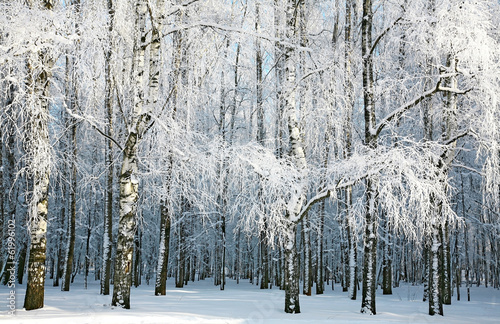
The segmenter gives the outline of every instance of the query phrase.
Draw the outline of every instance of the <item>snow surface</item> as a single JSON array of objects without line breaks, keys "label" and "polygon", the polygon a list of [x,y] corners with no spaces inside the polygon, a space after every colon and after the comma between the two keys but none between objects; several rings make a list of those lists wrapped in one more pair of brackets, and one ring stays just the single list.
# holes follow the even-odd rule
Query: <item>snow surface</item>
[{"label": "snow surface", "polygon": [[9,323],[48,323],[52,324],[95,323],[171,323],[175,324],[192,323],[222,323],[226,324],[261,323],[390,323],[500,323],[500,291],[492,288],[471,287],[471,302],[467,302],[466,288],[461,289],[462,301],[457,302],[455,295],[450,306],[444,306],[445,316],[427,316],[428,303],[422,302],[423,287],[406,285],[402,287],[393,289],[393,295],[385,296],[377,289],[377,315],[359,314],[361,300],[351,301],[337,284],[333,292],[331,286],[325,288],[325,295],[300,296],[302,314],[285,314],[283,310],[284,306],[284,292],[274,288],[270,290],[260,290],[258,286],[249,284],[248,280],[242,280],[238,286],[234,280],[228,280],[224,291],[213,285],[213,281],[209,279],[202,281],[191,282],[183,288],[175,288],[173,279],[167,280],[167,296],[154,296],[154,279],[150,284],[131,289],[131,310],[126,310],[110,306],[111,296],[99,296],[99,281],[90,281],[88,290],[83,289],[83,278],[77,277],[69,292],[61,292],[59,287],[51,287],[52,280],[47,281],[45,296],[45,308],[37,310],[26,311],[22,308],[26,285],[16,285],[17,312],[14,316],[8,315],[7,306],[8,289],[2,285],[0,289],[0,299],[4,302],[0,307],[0,322],[5,321]]}]

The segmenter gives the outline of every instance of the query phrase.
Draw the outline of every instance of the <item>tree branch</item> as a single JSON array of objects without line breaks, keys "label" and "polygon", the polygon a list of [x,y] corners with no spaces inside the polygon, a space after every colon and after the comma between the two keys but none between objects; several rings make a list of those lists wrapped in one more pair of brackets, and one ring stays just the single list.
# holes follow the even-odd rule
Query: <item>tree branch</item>
[{"label": "tree branch", "polygon": [[106,134],[97,127],[97,125],[90,120],[89,119],[77,114],[73,113],[69,108],[65,107],[66,108],[66,112],[72,117],[76,119],[82,120],[88,122],[90,126],[103,136],[108,139],[115,143],[118,148],[123,151],[123,149],[121,145],[113,138],[110,136]]},{"label": "tree branch", "polygon": [[376,125],[374,132],[377,137],[388,123],[389,124],[393,119],[399,119],[406,111],[419,104],[423,100],[430,97],[435,93],[439,91],[441,82],[441,78],[437,83],[435,87],[425,92],[421,95],[397,109],[387,116],[380,122]]},{"label": "tree branch", "polygon": [[166,12],[166,16],[169,16],[175,14],[179,11],[184,7],[187,7],[192,4],[201,0],[191,0],[186,2],[175,6],[167,13]]},{"label": "tree branch", "polygon": [[372,56],[373,53],[378,44],[383,37],[404,17],[399,17],[388,27],[379,35],[373,44],[373,45],[369,53],[369,56]]},{"label": "tree branch", "polygon": [[246,29],[222,25],[214,23],[200,21],[189,24],[179,26],[171,29],[165,32],[162,36],[163,37],[176,32],[182,30],[198,27],[207,27],[224,31],[230,32],[234,32],[260,38],[272,42],[276,42],[284,46],[298,50],[309,52],[313,51],[310,47],[298,46],[289,42],[287,42],[279,38],[274,37],[265,35],[265,34],[254,32],[250,30]]},{"label": "tree branch", "polygon": [[453,163],[455,164],[451,164],[452,167],[462,168],[469,171],[477,174],[481,176],[481,177],[485,177],[485,175],[484,173],[477,170],[473,168],[464,165]]},{"label": "tree branch", "polygon": [[115,91],[117,92],[116,96],[119,110],[121,114],[126,127],[126,129],[130,129],[130,127],[126,117],[121,103],[119,89],[118,89],[116,80],[113,75],[113,82],[115,87]]},{"label": "tree branch", "polygon": [[458,89],[441,86],[440,85],[438,91],[443,91],[458,94],[465,94],[474,89],[472,88],[465,90]]},{"label": "tree branch", "polygon": [[343,179],[341,179],[333,186],[324,189],[319,193],[313,197],[309,199],[305,206],[301,210],[298,215],[297,223],[301,221],[302,219],[315,204],[324,200],[332,195],[336,190],[347,188],[354,185],[358,182],[369,176],[368,172],[355,179],[346,182],[342,182]]},{"label": "tree branch", "polygon": [[443,144],[448,145],[449,145],[461,138],[466,136],[469,135],[469,129],[467,129],[449,139]]}]

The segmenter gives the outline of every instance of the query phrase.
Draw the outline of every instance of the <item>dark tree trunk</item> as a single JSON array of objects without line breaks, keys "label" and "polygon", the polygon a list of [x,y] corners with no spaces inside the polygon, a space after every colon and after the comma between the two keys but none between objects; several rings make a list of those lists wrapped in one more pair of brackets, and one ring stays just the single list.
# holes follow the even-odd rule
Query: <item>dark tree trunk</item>
[{"label": "dark tree trunk", "polygon": [[71,140],[73,151],[72,149],[71,164],[71,177],[70,200],[70,208],[68,232],[68,243],[65,254],[64,275],[63,282],[61,288],[62,291],[70,291],[70,282],[72,270],[74,255],[75,242],[76,236],[75,230],[76,224],[76,197],[77,175],[76,166],[77,162],[76,159],[77,155],[76,132],[76,125],[74,119],[71,128]]},{"label": "dark tree trunk", "polygon": [[160,213],[161,213],[160,228],[160,247],[158,263],[158,269],[156,281],[155,286],[155,295],[166,295],[166,290],[167,270],[169,253],[170,231],[170,226],[171,222],[170,219],[169,210],[165,202],[161,202]]},{"label": "dark tree trunk", "polygon": [[325,211],[325,202],[323,201],[320,206],[319,219],[319,223],[317,241],[318,247],[317,251],[316,268],[317,273],[316,276],[316,294],[319,295],[324,293],[324,283],[325,279],[324,270],[324,233]]},{"label": "dark tree trunk", "polygon": [[[113,207],[113,175],[114,171],[113,156],[113,142],[109,139],[113,137],[113,82],[111,73],[111,68],[112,50],[105,51],[105,105],[107,122],[106,129],[106,133],[110,138],[106,138],[106,142],[105,163],[107,171],[106,178],[105,209],[103,239],[103,258],[101,282],[101,288],[100,293],[103,295],[109,295],[110,291],[111,267],[112,260],[111,260],[113,236],[112,231]],[[112,37],[114,22],[114,9],[112,0],[107,0],[107,7],[109,18],[108,36],[113,43]]]},{"label": "dark tree trunk", "polygon": [[[367,205],[365,217],[364,242],[363,286],[361,312],[375,315],[376,311],[375,298],[376,294],[377,244],[377,219],[378,215],[377,198],[377,182],[376,177],[370,176],[365,180],[366,192],[366,203]],[[365,144],[370,149],[375,149],[377,146],[377,138],[374,132],[375,124],[374,87],[372,57],[371,53],[372,43],[372,0],[364,0],[363,5],[363,16],[361,28],[362,32],[363,81],[364,105],[365,133]]]},{"label": "dark tree trunk", "polygon": [[385,240],[383,244],[382,257],[383,255],[382,262],[382,287],[384,295],[392,295],[392,245],[393,243],[391,230],[387,221],[387,218],[384,219],[384,224]]},{"label": "dark tree trunk", "polygon": [[297,225],[291,222],[287,228],[286,239],[284,251],[285,261],[285,313],[300,313],[299,294],[299,279],[298,258],[296,245]]}]

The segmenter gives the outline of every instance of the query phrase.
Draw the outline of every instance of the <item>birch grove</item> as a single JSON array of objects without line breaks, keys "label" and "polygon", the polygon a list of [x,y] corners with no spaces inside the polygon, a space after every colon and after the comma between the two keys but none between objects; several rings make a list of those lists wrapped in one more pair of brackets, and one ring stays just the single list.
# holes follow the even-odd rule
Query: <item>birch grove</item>
[{"label": "birch grove", "polygon": [[[7,267],[16,263],[16,282],[27,281],[24,309],[42,309],[49,279],[66,294],[77,275],[99,283],[97,294],[110,295],[110,305],[128,309],[135,306],[133,286],[150,285],[152,295],[168,297],[167,282],[172,279],[179,290],[194,280],[210,280],[219,290],[228,290],[227,281],[247,281],[264,289],[283,289],[285,313],[308,313],[299,300],[324,293],[329,285],[339,284],[347,297],[360,305],[360,313],[377,315],[376,293],[389,294],[402,283],[424,286],[423,302],[428,303],[428,315],[446,315],[446,307],[474,284],[500,289],[500,106],[498,101],[500,64],[499,2],[492,0],[394,0],[281,0],[229,1],[211,0],[41,1],[0,1],[0,234],[0,282],[7,284]],[[15,255],[8,254],[8,223],[15,220]]]}]

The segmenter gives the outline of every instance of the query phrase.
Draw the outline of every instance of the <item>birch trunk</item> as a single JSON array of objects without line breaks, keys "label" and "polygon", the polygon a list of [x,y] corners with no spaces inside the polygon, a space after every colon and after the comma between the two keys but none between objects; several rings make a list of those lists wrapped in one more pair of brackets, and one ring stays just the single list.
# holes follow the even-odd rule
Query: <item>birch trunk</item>
[{"label": "birch trunk", "polygon": [[183,288],[184,284],[185,266],[185,239],[184,222],[180,221],[182,222],[178,222],[177,229],[177,257],[176,281],[175,286],[177,288]]},{"label": "birch trunk", "polygon": [[434,315],[436,314],[443,315],[443,308],[442,299],[440,295],[440,276],[441,268],[440,255],[440,250],[442,250],[442,243],[440,239],[439,229],[437,225],[433,224],[432,228],[431,239],[431,243],[430,247],[428,251],[429,255],[429,267],[428,278],[429,282],[428,286],[429,292],[428,296],[429,300],[429,315]]},{"label": "birch trunk", "polygon": [[[296,237],[297,233],[297,223],[300,221],[299,214],[306,198],[306,187],[304,181],[306,175],[307,163],[303,146],[303,142],[296,114],[296,69],[297,57],[294,47],[289,46],[285,50],[285,67],[286,85],[287,93],[285,99],[285,113],[287,118],[290,144],[290,155],[299,173],[288,204],[287,214],[285,219],[287,228],[285,235],[285,245],[284,249],[285,257],[285,313],[300,313],[299,296],[299,271],[297,263]],[[292,44],[297,44],[297,16],[298,18],[294,0],[288,0],[286,10],[286,39]]]},{"label": "birch trunk", "polygon": [[444,226],[442,235],[443,237],[443,262],[442,260],[443,266],[443,292],[442,290],[443,298],[443,305],[450,305],[451,303],[452,286],[451,259],[450,241],[449,230],[449,223],[450,222],[446,221]]},{"label": "birch trunk", "polygon": [[325,212],[325,203],[323,200],[319,208],[319,223],[317,237],[317,248],[316,271],[316,294],[319,295],[324,293],[324,283],[325,279],[324,270],[324,234]]},{"label": "birch trunk", "polygon": [[135,255],[133,259],[133,284],[136,288],[140,285],[141,281],[142,256],[142,250],[141,252],[142,244],[142,232],[139,227],[135,233],[134,242]]},{"label": "birch trunk", "polygon": [[[169,252],[171,221],[171,207],[170,203],[171,195],[171,178],[173,170],[173,158],[170,151],[167,157],[167,170],[165,178],[165,197],[160,204],[160,236],[159,251],[155,284],[155,295],[166,295],[166,286]],[[171,5],[171,1],[157,0],[156,3],[155,21],[153,25],[150,53],[149,70],[149,95],[148,99],[149,105],[155,106],[157,104],[159,97],[161,58],[160,52],[161,48],[161,33],[164,26],[165,14],[165,5]],[[175,70],[174,76],[172,100],[173,100],[172,118],[175,118],[175,113],[177,108],[178,96],[178,91],[179,73],[181,58],[181,37],[176,33],[174,37],[176,44],[176,48],[173,61]]]},{"label": "birch trunk", "polygon": [[[225,100],[226,96],[225,79],[225,71],[221,70],[220,89],[220,97],[219,102],[220,106],[219,113],[219,130],[222,141],[222,144],[219,149],[221,153],[220,169],[218,171],[219,185],[220,183],[218,198],[217,197],[219,212],[219,220],[217,228],[216,238],[218,247],[216,253],[218,253],[216,267],[215,267],[217,274],[214,279],[215,285],[219,285],[221,291],[225,289],[226,273],[225,274],[226,263],[226,225],[227,203],[228,175],[226,149],[227,132],[226,127],[226,114],[227,108]],[[228,50],[230,44],[228,36],[226,36],[226,45],[224,49],[224,60],[227,60]]]},{"label": "birch trunk", "polygon": [[[103,261],[100,292],[103,295],[109,295],[110,291],[111,267],[111,260],[113,236],[112,231],[113,209],[113,181],[114,176],[113,157],[113,142],[109,139],[113,137],[113,84],[111,64],[112,55],[112,51],[110,48],[105,54],[105,105],[107,122],[106,129],[106,135],[110,138],[106,138],[106,142],[105,163],[107,172],[106,177],[105,212],[104,218],[103,233]],[[114,43],[112,38],[114,22],[114,9],[112,0],[107,0],[108,20],[108,36],[112,45]]]},{"label": "birch trunk", "polygon": [[[375,176],[370,176],[365,180],[366,190],[366,207],[364,237],[363,286],[361,312],[376,315],[375,295],[376,291],[377,247],[377,230],[378,224],[377,219],[378,215],[377,196],[377,180]],[[365,136],[365,144],[371,149],[377,148],[377,138],[374,130],[375,124],[374,87],[372,56],[370,53],[372,45],[372,0],[364,0],[363,4],[362,35],[363,82],[364,102]]]},{"label": "birch trunk", "polygon": [[[344,128],[345,138],[345,157],[349,159],[352,155],[352,117],[354,105],[354,89],[352,72],[353,46],[352,28],[353,22],[352,11],[355,11],[355,5],[352,0],[347,0],[346,3],[345,29],[344,27],[345,37],[345,71],[346,111]],[[354,217],[352,211],[352,187],[348,186],[345,191],[346,217],[346,226],[348,249],[349,276],[348,295],[351,300],[357,299],[357,278],[358,274],[357,257],[357,236]]]},{"label": "birch trunk", "polygon": [[392,236],[390,227],[387,218],[386,214],[383,221],[383,230],[385,234],[385,239],[383,244],[382,253],[382,287],[384,295],[391,295],[392,293]]},{"label": "birch trunk", "polygon": [[[283,96],[285,77],[285,71],[283,55],[285,52],[284,46],[278,41],[274,45],[275,76],[276,82],[275,81],[276,100],[276,131],[275,138],[276,156],[280,159],[283,155],[283,129],[284,109],[285,111]],[[275,36],[278,40],[284,38],[283,25],[285,19],[283,16],[283,10],[282,0],[274,0],[274,18]]]},{"label": "birch trunk", "polygon": [[75,120],[73,120],[73,125],[71,125],[71,143],[72,147],[71,160],[71,177],[70,200],[69,227],[68,225],[68,241],[65,256],[65,266],[63,274],[63,280],[61,288],[62,291],[70,291],[70,281],[73,268],[74,251],[76,234],[75,232],[76,220],[76,202],[77,170],[76,162],[77,155],[76,132],[76,128]]},{"label": "birch trunk", "polygon": [[285,245],[284,249],[285,265],[284,285],[285,289],[285,313],[300,313],[299,292],[299,279],[298,258],[296,244],[296,239],[297,227],[296,222],[290,221],[287,228]]},{"label": "birch trunk", "polygon": [[[34,192],[30,209],[29,229],[30,239],[30,251],[28,269],[28,281],[24,304],[24,308],[27,310],[42,308],[44,304],[44,285],[45,281],[46,237],[48,206],[48,191],[50,172],[50,166],[46,162],[32,170],[33,188]],[[49,159],[49,136],[47,123],[49,112],[49,104],[47,99],[42,99],[48,97],[48,84],[50,76],[50,72],[44,70],[36,79],[31,81],[35,88],[33,95],[38,97],[30,106],[29,120],[30,126],[28,140],[32,141],[33,149],[31,153],[35,159],[40,158]]]},{"label": "birch trunk", "polygon": [[[44,304],[44,294],[46,247],[46,238],[48,207],[48,195],[50,171],[50,146],[48,125],[49,113],[49,91],[51,75],[51,69],[54,63],[51,57],[46,53],[40,53],[37,58],[29,57],[28,62],[28,77],[27,84],[29,97],[27,101],[28,116],[27,129],[27,143],[26,152],[30,159],[28,166],[33,184],[33,191],[29,209],[29,221],[28,225],[30,237],[30,251],[28,267],[28,276],[24,307],[27,310],[42,308]],[[53,10],[54,2],[50,0],[39,1],[44,10]],[[37,66],[38,62],[42,64],[42,70]],[[34,63],[33,59],[39,61]]]},{"label": "birch trunk", "polygon": [[[69,175],[70,182],[69,197],[70,204],[69,207],[69,218],[67,238],[67,243],[65,252],[63,278],[61,289],[63,291],[70,291],[70,286],[71,276],[73,268],[74,251],[75,243],[76,209],[77,166],[77,137],[76,139],[77,129],[76,119],[67,116],[66,123],[66,127],[70,130],[69,139],[69,145],[68,149],[70,150],[69,159],[70,170]],[[67,56],[66,61],[66,92],[68,110],[69,109],[75,112],[77,103],[77,91],[73,68],[73,60]],[[79,3],[76,1],[77,14],[78,12]]]},{"label": "birch trunk", "polygon": [[[264,122],[263,95],[263,62],[260,38],[256,38],[255,44],[256,92],[256,102],[257,124],[257,136],[256,140],[260,145],[264,146],[265,135]],[[264,225],[260,232],[260,254],[261,272],[260,289],[269,289],[269,266],[267,237],[265,231],[267,227],[267,222],[264,209],[262,212]],[[260,33],[260,1],[256,1],[255,6],[255,29],[256,33]],[[258,194],[259,198],[258,201],[261,201],[262,191],[260,188]]]},{"label": "birch trunk", "polygon": [[[4,272],[9,263],[14,265],[14,260],[7,252],[7,248],[8,229],[6,225],[10,219],[15,220],[15,216],[16,204],[13,198],[18,196],[10,193],[12,189],[13,194],[17,185],[13,185],[14,181],[15,169],[15,160],[14,151],[15,145],[14,128],[14,124],[6,120],[2,120],[2,128],[0,132],[0,217],[3,221],[0,228],[0,273]],[[6,93],[3,104],[3,109],[7,116],[13,109],[12,105],[14,101],[17,90],[13,82],[6,82]],[[9,276],[4,276],[2,282],[5,286],[8,284]]]},{"label": "birch trunk", "polygon": [[120,213],[116,254],[115,265],[113,295],[112,303],[113,307],[118,305],[126,309],[130,309],[130,288],[132,281],[132,260],[134,249],[134,236],[136,229],[136,219],[139,181],[137,177],[138,166],[137,165],[137,157],[138,135],[136,132],[131,132],[128,137],[123,154],[123,160],[119,178],[120,182],[120,201],[119,199]]},{"label": "birch trunk", "polygon": [[161,202],[160,211],[161,214],[160,219],[160,246],[158,262],[157,275],[155,285],[155,295],[166,295],[166,289],[167,271],[169,251],[170,233],[171,224],[169,207],[167,206],[165,201]]},{"label": "birch trunk", "polygon": [[349,260],[349,276],[350,274],[349,283],[349,288],[348,295],[351,300],[356,300],[357,296],[358,273],[357,252],[357,236],[355,228],[356,228],[354,216],[351,210],[352,204],[352,187],[349,186],[346,190],[346,202],[348,210],[346,212],[346,216],[348,220],[347,229],[348,236]]},{"label": "birch trunk", "polygon": [[145,21],[145,15],[148,9],[143,1],[136,2],[136,23],[137,37],[134,52],[134,76],[135,88],[134,107],[126,141],[123,152],[123,159],[119,178],[120,194],[119,206],[120,210],[116,257],[115,262],[114,281],[112,304],[114,306],[119,306],[126,309],[130,309],[130,289],[132,282],[132,260],[134,253],[134,237],[136,229],[136,223],[138,192],[139,179],[138,178],[138,169],[137,152],[140,141],[147,130],[151,119],[150,115],[142,112],[143,100],[144,95],[143,88],[144,65]]},{"label": "birch trunk", "polygon": [[310,228],[309,219],[308,215],[305,215],[302,220],[303,243],[304,255],[304,262],[303,269],[304,267],[303,290],[303,294],[311,297],[312,289],[312,276],[311,269],[312,271],[311,258],[311,251],[310,232]]}]

